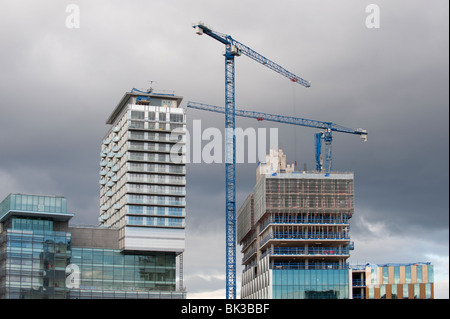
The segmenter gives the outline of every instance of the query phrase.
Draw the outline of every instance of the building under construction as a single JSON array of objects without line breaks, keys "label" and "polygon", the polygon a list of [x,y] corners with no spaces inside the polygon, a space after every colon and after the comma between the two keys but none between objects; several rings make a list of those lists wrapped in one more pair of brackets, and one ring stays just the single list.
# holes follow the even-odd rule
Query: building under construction
[{"label": "building under construction", "polygon": [[434,299],[434,267],[428,262],[375,264],[368,264],[360,266],[350,266],[347,261],[354,246],[349,234],[349,222],[354,210],[354,182],[353,173],[295,171],[294,165],[286,165],[286,157],[281,150],[271,150],[266,159],[266,163],[258,165],[256,174],[257,180],[253,193],[248,196],[238,212],[237,223],[238,240],[242,248],[244,269],[242,276],[241,298],[288,299]]},{"label": "building under construction", "polygon": [[277,151],[272,150],[265,163],[257,167],[257,182],[254,188],[254,193],[248,196],[238,213],[238,240],[242,248],[244,269],[242,276],[241,298],[306,299],[324,298],[341,299],[351,298],[352,291],[351,278],[351,271],[347,262],[349,251],[354,248],[349,235],[349,220],[353,213],[353,200],[354,194],[352,173],[295,172],[293,165],[286,165],[286,157],[281,150]]}]

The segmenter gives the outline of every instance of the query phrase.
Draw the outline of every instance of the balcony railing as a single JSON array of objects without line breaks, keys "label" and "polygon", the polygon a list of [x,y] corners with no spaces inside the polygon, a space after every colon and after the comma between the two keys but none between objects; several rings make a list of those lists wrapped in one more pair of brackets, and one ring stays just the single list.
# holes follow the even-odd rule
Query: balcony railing
[{"label": "balcony railing", "polygon": [[141,199],[137,198],[130,198],[127,202],[127,203],[132,204],[147,204],[162,205],[181,206],[185,206],[186,202],[184,198],[176,199],[149,199],[145,198]]},{"label": "balcony railing", "polygon": [[257,250],[256,248],[257,247],[253,248],[248,252],[244,255],[242,261],[244,262],[250,258],[251,256],[255,254]]},{"label": "balcony railing", "polygon": [[326,270],[333,269],[348,269],[350,264],[346,263],[329,263],[325,262],[321,263],[310,263],[312,262],[306,263],[284,262],[275,262],[270,264],[270,269],[313,269],[317,270],[322,269]]},{"label": "balcony railing", "polygon": [[148,143],[146,144],[142,143],[137,145],[135,144],[131,144],[128,146],[128,150],[149,151],[168,152],[172,151],[171,150],[171,145],[165,144],[152,143]]},{"label": "balcony railing", "polygon": [[184,166],[176,166],[168,165],[160,164],[162,165],[154,164],[143,164],[133,165],[133,163],[129,163],[128,168],[129,171],[144,172],[159,173],[186,174],[186,170]]},{"label": "balcony railing", "polygon": [[305,225],[314,224],[337,225],[348,225],[349,218],[345,216],[341,217],[304,217],[296,216],[298,217],[292,216],[287,216],[285,217],[273,217],[268,219],[262,224],[261,229],[263,229],[270,224],[307,224]]},{"label": "balcony railing", "polygon": [[353,287],[365,287],[366,283],[365,285],[365,280],[359,279],[353,279],[352,284]]},{"label": "balcony railing", "polygon": [[143,194],[151,194],[172,195],[186,195],[186,191],[184,187],[175,189],[176,188],[168,189],[164,186],[160,187],[154,186],[142,187],[138,187],[131,185],[127,185],[127,191],[130,192],[138,193]]},{"label": "balcony railing", "polygon": [[127,181],[131,182],[146,183],[151,183],[170,184],[185,185],[186,183],[185,179],[184,178],[180,179],[175,179],[170,176],[158,177],[150,177],[151,175],[147,176],[149,177],[136,177],[130,176],[132,177],[127,177]]},{"label": "balcony railing", "polygon": [[[150,141],[161,141],[172,142],[185,143],[177,136],[172,136],[171,134],[165,133],[158,133],[138,132],[129,132],[128,138],[131,140]],[[160,134],[157,137],[156,134]]]},{"label": "balcony railing", "polygon": [[276,239],[277,240],[350,240],[348,233],[344,232],[273,232],[275,233],[265,236],[261,242],[261,246],[265,244],[267,241]]},{"label": "balcony railing", "polygon": [[273,255],[328,255],[336,256],[349,255],[349,251],[348,248],[330,247],[307,247],[309,248],[301,247],[274,247],[273,250],[269,248],[269,252]]}]

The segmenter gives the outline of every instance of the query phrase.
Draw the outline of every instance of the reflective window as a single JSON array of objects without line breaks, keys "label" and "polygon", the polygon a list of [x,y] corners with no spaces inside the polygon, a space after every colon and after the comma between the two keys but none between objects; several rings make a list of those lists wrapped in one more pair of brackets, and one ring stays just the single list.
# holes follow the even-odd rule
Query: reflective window
[{"label": "reflective window", "polygon": [[15,210],[37,212],[66,213],[67,213],[67,208],[66,199],[63,197],[57,197],[41,196],[33,195],[11,194],[1,203],[0,210],[0,216],[10,210]]},{"label": "reflective window", "polygon": [[[70,246],[71,238],[70,233],[47,231],[44,232],[41,227],[36,233],[29,230],[32,225],[44,225],[36,220],[15,219],[11,224],[16,228],[5,230],[5,243],[8,249],[4,251],[2,258],[5,258],[5,274],[12,274],[0,278],[2,285],[0,296],[7,298],[65,298],[66,289],[65,288],[66,270],[70,257]],[[19,227],[24,229],[19,231]]]},{"label": "reflective window", "polygon": [[399,284],[400,282],[400,267],[398,266],[394,266],[394,282],[395,284]]},{"label": "reflective window", "polygon": [[[23,218],[12,218],[10,223],[12,228],[4,229],[1,248],[4,271],[0,272],[0,297],[17,299],[40,298],[136,298],[139,290],[139,297],[150,298],[184,298],[186,294],[176,290],[176,270],[175,253],[163,252],[154,252],[147,255],[124,255],[121,250],[71,247],[71,233],[46,230],[44,232],[45,227],[53,227],[47,220],[34,220]],[[68,276],[74,274],[66,271],[68,265],[79,270],[79,285],[74,287],[67,286]]]},{"label": "reflective window", "polygon": [[348,291],[349,289],[348,276],[348,270],[344,269],[273,269],[273,299],[280,299],[349,299]]},{"label": "reflective window", "polygon": [[403,299],[408,299],[409,297],[409,293],[408,286],[409,285],[405,284],[403,286]]},{"label": "reflective window", "polygon": [[183,114],[170,114],[170,122],[183,122]]},{"label": "reflective window", "polygon": [[422,283],[423,281],[423,277],[422,270],[423,266],[422,265],[418,265],[416,268],[417,283]]},{"label": "reflective window", "polygon": [[405,266],[405,279],[407,284],[411,283],[411,266]]},{"label": "reflective window", "polygon": [[374,286],[369,286],[368,289],[369,295],[369,299],[374,299],[375,297],[374,290]]},{"label": "reflective window", "polygon": [[397,285],[395,284],[393,285],[391,285],[391,297],[392,299],[396,299],[398,298],[397,293]]},{"label": "reflective window", "polygon": [[425,297],[426,299],[430,299],[431,297],[431,285],[432,284],[429,283],[425,284]]},{"label": "reflective window", "polygon": [[384,285],[380,285],[380,299],[386,299],[386,285],[382,284]]},{"label": "reflective window", "polygon": [[382,267],[383,278],[383,282],[382,283],[384,284],[388,284],[389,282],[389,267],[385,266],[386,267]]},{"label": "reflective window", "polygon": [[145,119],[145,112],[141,111],[131,111],[131,119],[138,119],[142,120]]},{"label": "reflective window", "polygon": [[434,272],[433,265],[428,265],[428,281],[429,283],[433,283],[434,281]]},{"label": "reflective window", "polygon": [[414,284],[414,297],[415,299],[419,299],[420,297],[420,284]]}]

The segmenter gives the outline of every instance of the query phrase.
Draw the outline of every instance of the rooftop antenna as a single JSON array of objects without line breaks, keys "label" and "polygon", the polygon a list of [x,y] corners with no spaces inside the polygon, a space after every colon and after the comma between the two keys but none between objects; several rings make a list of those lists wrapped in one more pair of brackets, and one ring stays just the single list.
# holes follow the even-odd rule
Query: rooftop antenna
[{"label": "rooftop antenna", "polygon": [[150,82],[150,86],[147,92],[150,93],[154,92],[153,91],[153,89],[152,84],[157,82],[155,81],[147,81]]}]

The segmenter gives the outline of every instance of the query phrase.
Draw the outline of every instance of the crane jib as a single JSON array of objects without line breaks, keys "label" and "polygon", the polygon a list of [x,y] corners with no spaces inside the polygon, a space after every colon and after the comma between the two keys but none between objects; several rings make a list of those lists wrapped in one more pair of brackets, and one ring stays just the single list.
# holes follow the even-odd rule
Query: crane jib
[{"label": "crane jib", "polygon": [[245,45],[238,41],[232,38],[231,36],[214,31],[207,27],[201,24],[198,24],[193,26],[196,30],[196,33],[200,35],[205,34],[226,45],[231,45],[235,47],[240,51],[238,55],[241,53],[249,57],[265,66],[286,77],[291,81],[299,84],[305,87],[310,87],[312,83],[288,71],[284,68]]}]

